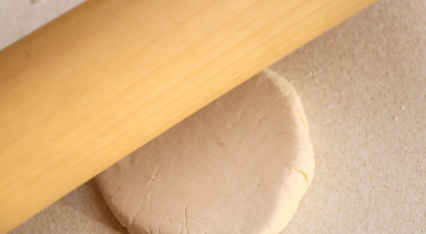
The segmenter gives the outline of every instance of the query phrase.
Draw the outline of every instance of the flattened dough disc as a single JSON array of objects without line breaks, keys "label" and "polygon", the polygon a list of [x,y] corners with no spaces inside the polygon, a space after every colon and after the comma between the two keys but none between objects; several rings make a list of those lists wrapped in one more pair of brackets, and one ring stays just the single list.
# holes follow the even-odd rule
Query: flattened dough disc
[{"label": "flattened dough disc", "polygon": [[130,233],[156,233],[167,234],[178,233],[211,234],[264,233],[279,234],[295,214],[300,201],[312,179],[314,168],[314,159],[312,147],[308,134],[308,127],[305,115],[299,99],[293,88],[286,80],[270,70],[265,70],[194,114],[137,150],[97,176],[97,181],[106,201],[122,225],[126,226]]}]

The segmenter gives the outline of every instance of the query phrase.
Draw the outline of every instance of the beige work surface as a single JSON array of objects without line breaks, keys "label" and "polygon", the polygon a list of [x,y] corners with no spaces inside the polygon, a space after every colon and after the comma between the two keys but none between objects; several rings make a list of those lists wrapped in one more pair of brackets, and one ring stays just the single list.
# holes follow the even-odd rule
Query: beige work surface
[{"label": "beige work surface", "polygon": [[[301,98],[310,126],[310,134],[316,157],[315,175],[311,186],[302,200],[297,213],[283,233],[426,233],[426,0],[382,0],[373,6],[273,65],[272,69],[288,79],[294,86]],[[126,233],[106,205],[95,182],[91,180],[12,231],[12,233]],[[0,0],[0,49],[82,0],[43,0],[39,3],[30,4],[31,0]]]}]

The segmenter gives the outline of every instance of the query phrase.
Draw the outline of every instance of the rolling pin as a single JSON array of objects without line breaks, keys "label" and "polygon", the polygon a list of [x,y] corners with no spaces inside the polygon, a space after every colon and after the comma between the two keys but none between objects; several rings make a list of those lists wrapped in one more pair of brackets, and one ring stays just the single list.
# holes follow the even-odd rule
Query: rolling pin
[{"label": "rolling pin", "polygon": [[7,232],[136,149],[204,106],[243,82],[258,72],[374,2],[374,0],[292,0],[288,1],[266,0],[89,0],[6,48],[0,52],[0,233]]}]

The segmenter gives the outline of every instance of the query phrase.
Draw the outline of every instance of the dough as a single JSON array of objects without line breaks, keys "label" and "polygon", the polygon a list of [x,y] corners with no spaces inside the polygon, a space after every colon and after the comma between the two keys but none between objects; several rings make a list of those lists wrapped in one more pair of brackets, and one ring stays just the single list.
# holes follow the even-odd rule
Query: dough
[{"label": "dough", "polygon": [[291,85],[284,79],[270,70],[265,70],[162,134],[103,172],[96,177],[98,184],[107,203],[122,225],[126,226],[130,233],[157,234],[183,233],[206,234],[267,233],[279,234],[295,214],[300,201],[312,179],[314,168],[314,159],[312,146],[308,134],[308,125],[300,100]]}]

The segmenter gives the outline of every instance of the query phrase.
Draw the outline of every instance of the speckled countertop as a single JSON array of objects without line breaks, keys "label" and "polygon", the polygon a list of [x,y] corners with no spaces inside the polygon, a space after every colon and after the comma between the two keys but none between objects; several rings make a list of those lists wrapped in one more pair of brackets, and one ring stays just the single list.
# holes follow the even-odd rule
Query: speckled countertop
[{"label": "speckled countertop", "polygon": [[[426,233],[426,0],[382,0],[270,67],[291,82],[301,97],[310,125],[310,133],[316,157],[316,169],[314,179],[295,216],[283,233]],[[10,233],[126,233],[105,204],[95,182],[91,180],[69,194],[15,229]],[[0,49],[1,49],[84,0],[0,0]]]}]

